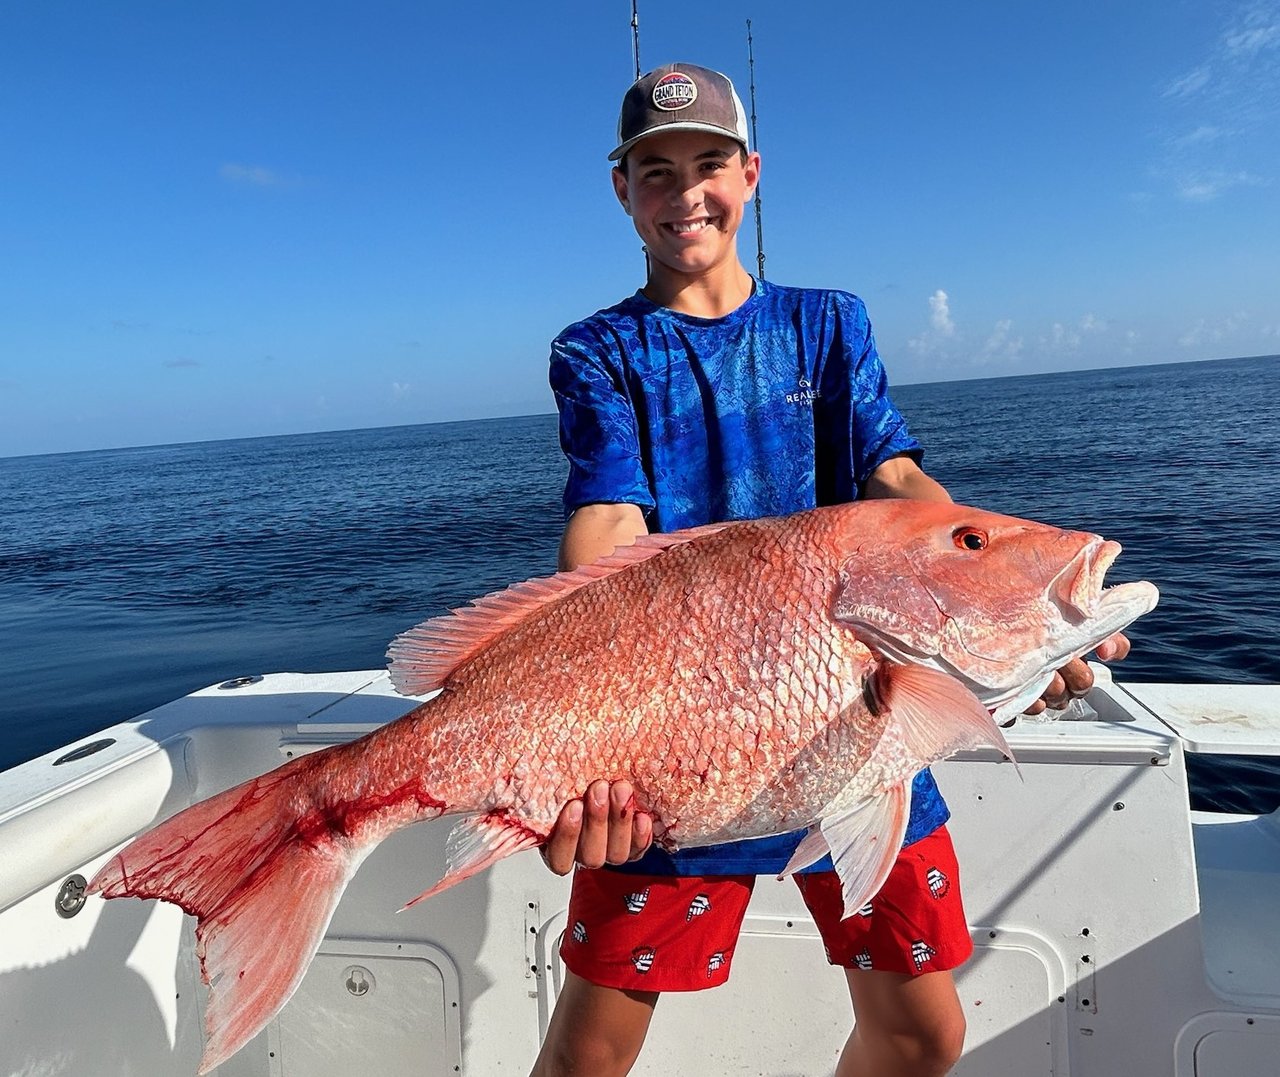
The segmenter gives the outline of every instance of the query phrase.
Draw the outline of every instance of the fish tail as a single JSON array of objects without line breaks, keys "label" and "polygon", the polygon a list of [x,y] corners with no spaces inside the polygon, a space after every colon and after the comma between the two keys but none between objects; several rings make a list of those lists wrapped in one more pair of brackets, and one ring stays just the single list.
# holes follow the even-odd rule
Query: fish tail
[{"label": "fish tail", "polygon": [[[197,955],[210,992],[206,1015],[206,1046],[198,1072],[203,1075],[221,1063],[261,1030],[295,992],[321,940],[346,885],[375,844],[394,826],[349,826],[350,819],[319,807],[315,798],[320,787],[313,757],[305,757],[192,806],[145,834],[114,856],[93,878],[89,889],[108,897],[131,896],[169,900],[197,919]],[[442,813],[439,805],[418,814],[419,818]]]}]

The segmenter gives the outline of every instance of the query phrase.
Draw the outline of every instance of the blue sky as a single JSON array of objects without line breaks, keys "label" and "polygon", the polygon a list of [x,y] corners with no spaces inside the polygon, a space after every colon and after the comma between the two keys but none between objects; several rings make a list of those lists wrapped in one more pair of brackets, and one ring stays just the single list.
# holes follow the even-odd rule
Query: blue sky
[{"label": "blue sky", "polygon": [[[546,344],[566,324],[631,292],[642,282],[640,243],[611,195],[607,165],[620,97],[632,77],[629,0],[453,5],[399,2],[46,3],[0,8],[0,456],[551,411]],[[912,382],[1280,352],[1280,0],[863,4],[834,2],[662,4],[640,2],[643,66],[684,58],[723,69],[746,91],[745,17],[754,25],[768,277],[784,283],[845,288],[865,297],[891,379]],[[754,233],[748,226],[739,250],[754,270]]]}]

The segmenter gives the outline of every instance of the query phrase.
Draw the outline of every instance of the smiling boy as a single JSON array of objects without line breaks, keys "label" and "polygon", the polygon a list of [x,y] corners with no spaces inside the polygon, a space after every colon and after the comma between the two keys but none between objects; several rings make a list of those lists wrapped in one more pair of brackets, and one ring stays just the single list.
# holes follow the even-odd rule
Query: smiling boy
[{"label": "smiling boy", "polygon": [[[553,341],[550,376],[560,412],[562,446],[570,462],[560,568],[588,564],[641,535],[719,521],[782,514],[863,497],[951,498],[919,465],[922,450],[891,401],[862,300],[846,292],[782,287],[751,277],[737,256],[737,232],[760,175],[760,155],[750,151],[742,103],[725,75],[683,62],[659,68],[634,83],[623,100],[612,178],[615,194],[646,245],[647,283],[634,296],[569,327]],[[638,1055],[660,992],[713,987],[726,981],[754,877],[781,871],[802,834],[669,853],[653,847],[648,816],[630,811],[630,784],[599,782],[565,808],[543,852],[551,868],[564,874],[577,862],[562,953],[568,972],[533,1077],[625,1075]],[[951,973],[971,952],[944,802],[927,770],[916,779],[905,846],[885,886],[861,914],[844,921],[839,882],[826,859],[796,878],[833,963],[844,968],[857,1020],[836,1068],[837,1077],[926,1077],[945,1074],[962,1052],[965,1023]],[[1051,704],[1087,690],[1091,677],[1077,662],[1049,690]]]}]

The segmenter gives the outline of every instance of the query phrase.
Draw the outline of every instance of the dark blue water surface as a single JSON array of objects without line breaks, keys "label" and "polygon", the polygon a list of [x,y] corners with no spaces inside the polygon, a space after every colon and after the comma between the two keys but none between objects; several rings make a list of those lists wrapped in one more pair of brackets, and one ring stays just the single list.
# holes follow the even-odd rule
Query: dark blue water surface
[{"label": "dark blue water surface", "polygon": [[[1,770],[204,686],[242,673],[378,668],[391,637],[415,623],[517,579],[553,571],[561,526],[559,496],[565,470],[557,445],[555,417],[550,415],[45,456],[0,459],[0,668],[3,672]],[[1280,356],[907,386],[893,395],[927,449],[925,465],[961,502],[1105,534],[1126,547],[1110,579],[1151,579],[1163,592],[1160,608],[1133,626],[1134,653],[1116,670],[1119,679],[1280,683],[1280,544],[1272,521],[1280,498]],[[1204,802],[1263,810],[1280,801],[1275,766],[1252,760],[1220,761],[1194,775]]]}]

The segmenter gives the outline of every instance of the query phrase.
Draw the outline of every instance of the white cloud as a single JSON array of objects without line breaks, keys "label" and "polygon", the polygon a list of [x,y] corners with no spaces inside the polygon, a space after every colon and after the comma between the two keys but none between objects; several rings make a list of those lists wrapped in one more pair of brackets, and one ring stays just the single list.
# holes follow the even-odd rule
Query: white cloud
[{"label": "white cloud", "polygon": [[1058,322],[1053,323],[1048,335],[1040,337],[1040,345],[1055,352],[1079,350],[1085,335],[1106,333],[1108,324],[1092,313],[1086,313],[1076,324]]},{"label": "white cloud", "polygon": [[1217,344],[1236,333],[1248,320],[1248,314],[1241,311],[1213,321],[1212,322],[1200,317],[1194,325],[1178,337],[1178,345],[1185,347],[1199,347],[1209,344]]},{"label": "white cloud", "polygon": [[1244,171],[1229,173],[1219,170],[1183,175],[1175,180],[1178,197],[1186,201],[1203,202],[1214,200],[1233,188],[1243,186],[1265,186],[1266,182],[1260,177]]},{"label": "white cloud", "polygon": [[1247,6],[1241,14],[1238,23],[1228,28],[1223,37],[1223,46],[1229,55],[1251,57],[1267,49],[1280,47],[1280,13],[1264,0]]},{"label": "white cloud", "polygon": [[1186,134],[1171,139],[1171,144],[1177,149],[1185,149],[1190,147],[1204,145],[1219,140],[1230,133],[1219,127],[1202,124]]},{"label": "white cloud", "polygon": [[238,185],[264,187],[275,187],[288,185],[290,181],[282,175],[270,169],[260,166],[235,163],[223,163],[219,169],[219,176],[227,182]]},{"label": "white cloud", "polygon": [[1013,335],[1013,320],[1004,319],[997,322],[981,350],[980,357],[983,362],[995,359],[1013,359],[1019,357],[1023,348],[1023,337]]},{"label": "white cloud", "polygon": [[955,335],[955,326],[950,316],[948,294],[939,288],[929,299],[929,304],[931,312],[931,323],[936,331],[945,337],[951,337]]},{"label": "white cloud", "polygon": [[1280,0],[1237,0],[1226,7],[1217,35],[1206,38],[1196,65],[1160,89],[1167,115],[1159,136],[1163,149],[1152,170],[1181,201],[1205,203],[1242,188],[1269,184],[1274,163],[1272,134],[1280,122]]},{"label": "white cloud", "polygon": [[1207,65],[1196,69],[1167,86],[1163,92],[1163,97],[1184,98],[1192,96],[1207,85],[1212,73]]}]

